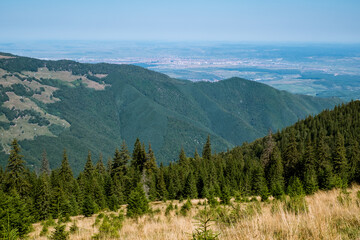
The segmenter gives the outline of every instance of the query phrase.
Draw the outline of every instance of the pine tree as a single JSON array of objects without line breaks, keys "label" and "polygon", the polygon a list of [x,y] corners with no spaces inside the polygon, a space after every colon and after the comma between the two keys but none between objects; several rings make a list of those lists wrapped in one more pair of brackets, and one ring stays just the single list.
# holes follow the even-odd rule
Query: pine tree
[{"label": "pine tree", "polygon": [[156,163],[156,159],[153,151],[151,147],[151,144],[149,143],[148,153],[147,156],[147,160],[145,164],[145,169],[148,175],[149,174],[150,174],[156,171],[157,167]]},{"label": "pine tree", "polygon": [[287,190],[287,194],[291,197],[304,196],[305,194],[305,192],[302,184],[299,178],[295,176],[294,176],[289,180],[289,184]]},{"label": "pine tree", "polygon": [[344,146],[344,138],[342,134],[338,132],[335,136],[335,143],[333,155],[333,159],[334,171],[337,176],[342,180],[344,184],[347,184],[348,178],[348,165],[346,157],[346,150]]},{"label": "pine tree", "polygon": [[7,177],[6,178],[7,186],[9,190],[15,190],[19,193],[21,194],[26,193],[26,191],[28,187],[28,183],[26,182],[24,174],[25,174],[25,165],[24,167],[25,162],[22,155],[20,155],[20,148],[16,139],[14,139],[12,143],[12,148],[8,159],[8,163],[6,169],[6,173]]},{"label": "pine tree", "polygon": [[299,163],[299,153],[297,148],[297,144],[294,130],[291,130],[287,145],[286,146],[284,155],[283,159],[285,163],[285,171],[286,179],[290,179],[292,176],[300,174],[299,171],[298,167]]},{"label": "pine tree", "polygon": [[89,194],[86,194],[84,200],[82,208],[82,213],[85,217],[89,217],[93,215],[95,212],[95,204],[92,198]]},{"label": "pine tree", "polygon": [[210,135],[208,135],[207,140],[204,146],[202,154],[202,158],[205,160],[210,160],[211,158],[211,154],[212,154],[211,150]]},{"label": "pine tree", "polygon": [[314,153],[311,140],[308,137],[306,144],[306,146],[303,163],[304,161],[304,177],[303,175],[305,192],[308,194],[312,194],[318,190],[317,173],[316,175],[315,166],[315,160]]},{"label": "pine tree", "polygon": [[60,181],[60,185],[64,190],[65,194],[70,195],[73,186],[73,182],[74,180],[73,175],[69,162],[67,154],[66,149],[64,149],[62,162],[61,165],[59,173]]},{"label": "pine tree", "polygon": [[267,177],[269,184],[269,189],[271,194],[276,198],[280,198],[284,193],[284,187],[283,166],[281,156],[281,154],[278,148],[278,147],[275,146],[270,156],[270,158],[268,170]]},{"label": "pine tree", "polygon": [[44,173],[48,175],[49,177],[51,173],[49,162],[47,158],[47,154],[45,149],[43,150],[42,159],[40,173]]},{"label": "pine tree", "polygon": [[138,184],[136,188],[132,191],[129,197],[127,208],[127,216],[132,217],[137,217],[142,215],[148,212],[149,210],[149,205],[144,192],[142,184]]},{"label": "pine tree", "polygon": [[259,163],[256,167],[255,165],[252,175],[252,177],[253,193],[261,196],[262,201],[264,201],[268,199],[269,193],[266,182],[264,174],[264,171],[260,164]]},{"label": "pine tree", "polygon": [[94,173],[94,168],[91,157],[91,153],[89,150],[88,154],[87,159],[84,169],[84,171],[83,172],[85,177],[88,178],[92,178]]},{"label": "pine tree", "polygon": [[160,170],[159,168],[158,174],[156,178],[156,182],[157,198],[164,201],[167,199],[168,194],[165,183],[164,178],[164,168],[161,164]]},{"label": "pine tree", "polygon": [[104,175],[106,172],[105,166],[104,166],[102,153],[100,153],[98,162],[97,163],[95,168],[97,173],[101,175]]},{"label": "pine tree", "polygon": [[319,187],[324,190],[328,190],[334,187],[334,182],[333,169],[330,160],[329,148],[324,139],[325,139],[324,135],[320,135],[316,148],[316,149],[318,164],[317,170],[318,174],[318,179]]},{"label": "pine tree", "polygon": [[116,149],[113,160],[112,165],[112,176],[117,175],[122,176],[126,175],[126,172],[127,164],[130,159],[130,154],[129,152],[125,141],[123,141],[121,147],[120,151],[117,149]]},{"label": "pine tree", "polygon": [[184,150],[182,146],[179,156],[179,158],[178,162],[180,166],[185,168],[188,169],[189,167],[189,163],[188,158],[187,158]]},{"label": "pine tree", "polygon": [[50,197],[51,199],[50,192],[50,187],[49,178],[47,174],[46,173],[42,173],[38,179],[37,179],[34,191],[34,199],[35,209],[37,213],[37,221],[47,219],[50,215]]},{"label": "pine tree", "polygon": [[147,160],[146,152],[145,149],[144,144],[143,146],[138,138],[137,137],[135,144],[134,143],[133,157],[131,162],[131,166],[135,168],[138,172],[142,173],[145,164]]},{"label": "pine tree", "polygon": [[192,199],[197,198],[198,194],[196,186],[196,182],[192,171],[191,170],[186,178],[184,189],[184,193],[183,196],[187,198],[191,198]]}]

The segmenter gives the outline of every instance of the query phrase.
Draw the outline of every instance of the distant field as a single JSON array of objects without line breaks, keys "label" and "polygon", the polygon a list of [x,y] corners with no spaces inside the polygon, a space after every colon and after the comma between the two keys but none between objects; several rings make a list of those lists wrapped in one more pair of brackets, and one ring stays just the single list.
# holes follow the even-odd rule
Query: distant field
[{"label": "distant field", "polygon": [[360,98],[360,44],[354,44],[274,44],[256,44],[217,42],[177,42],[172,43],[160,42],[93,42],[81,41],[74,43],[58,41],[54,42],[35,42],[23,44],[19,43],[0,43],[0,50],[22,55],[26,52],[26,56],[48,59],[70,59],[86,63],[96,63],[103,62],[121,64],[133,64],[164,73],[172,77],[194,81],[217,81],[233,77],[239,77],[268,84],[278,89],[300,94],[324,97],[339,97],[346,101]]},{"label": "distant field", "polygon": [[[255,201],[251,202],[232,202],[232,206],[219,206],[210,210],[212,220],[210,229],[219,235],[219,239],[239,240],[260,239],[294,239],[312,239],[316,240],[325,239],[360,239],[360,186],[354,186],[343,193],[339,190],[325,192],[321,191],[311,196],[306,196],[307,211],[296,214],[288,210],[283,202],[271,201],[263,203]],[[185,217],[180,212],[181,207],[185,202],[179,203],[178,201],[156,202],[150,203],[154,213],[135,219],[126,218],[122,223],[121,230],[117,232],[118,238],[105,237],[101,239],[172,239],[191,239],[193,233],[198,227],[200,222],[195,219],[200,210],[204,209],[204,199],[192,200],[192,207]],[[70,235],[70,239],[89,239],[98,232],[102,218],[95,216],[87,218],[80,216],[71,218],[72,222],[67,223],[67,231],[74,221],[79,228],[76,232]],[[40,236],[42,228],[41,223],[36,223],[33,231],[30,235],[30,239],[38,239],[43,240],[48,239],[46,235]],[[175,209],[165,214],[167,207],[172,203]],[[51,234],[54,227],[50,227],[47,235]],[[105,215],[109,215],[118,213],[105,212]]]}]

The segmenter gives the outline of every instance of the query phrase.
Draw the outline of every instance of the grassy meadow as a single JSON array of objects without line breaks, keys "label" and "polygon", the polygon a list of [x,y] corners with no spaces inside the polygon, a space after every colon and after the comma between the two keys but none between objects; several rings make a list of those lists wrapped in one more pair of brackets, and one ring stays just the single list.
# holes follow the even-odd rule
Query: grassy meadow
[{"label": "grassy meadow", "polygon": [[[355,185],[346,190],[319,191],[313,195],[305,197],[305,201],[300,201],[294,204],[288,198],[281,201],[273,199],[266,202],[259,202],[256,198],[252,200],[246,199],[232,199],[230,205],[205,206],[205,199],[191,199],[191,206],[183,207],[185,205],[189,205],[186,200],[182,201],[151,202],[152,212],[138,218],[125,218],[126,205],[118,212],[104,212],[88,217],[81,216],[71,217],[70,221],[66,223],[65,231],[69,234],[70,239],[167,239],[193,239],[193,235],[197,230],[201,232],[203,225],[199,219],[211,219],[209,228],[212,232],[212,236],[216,236],[220,239],[232,239],[236,240],[251,239],[360,239],[360,186]],[[34,230],[30,235],[30,239],[47,239],[53,235],[55,222],[34,223]]]}]

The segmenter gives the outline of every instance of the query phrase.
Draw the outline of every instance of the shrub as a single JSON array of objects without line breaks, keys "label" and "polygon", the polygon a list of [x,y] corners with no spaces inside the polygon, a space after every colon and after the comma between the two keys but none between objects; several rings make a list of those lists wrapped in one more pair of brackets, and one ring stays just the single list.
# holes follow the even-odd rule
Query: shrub
[{"label": "shrub", "polygon": [[308,208],[307,203],[304,197],[305,196],[294,196],[296,197],[291,197],[285,200],[284,209],[286,211],[291,212],[295,214],[304,213],[308,211]]},{"label": "shrub", "polygon": [[191,210],[192,204],[189,198],[182,206],[180,210],[181,215],[186,216],[189,211]]},{"label": "shrub", "polygon": [[56,227],[55,225],[55,229],[54,231],[50,237],[51,240],[65,240],[69,239],[69,233],[65,231],[65,227],[67,226],[59,224]]},{"label": "shrub", "polygon": [[210,211],[208,210],[206,202],[205,203],[205,209],[201,211],[199,211],[198,215],[194,218],[199,222],[198,226],[192,234],[193,240],[214,240],[218,239],[219,233],[213,232],[210,228],[210,222],[214,220],[210,217]]}]

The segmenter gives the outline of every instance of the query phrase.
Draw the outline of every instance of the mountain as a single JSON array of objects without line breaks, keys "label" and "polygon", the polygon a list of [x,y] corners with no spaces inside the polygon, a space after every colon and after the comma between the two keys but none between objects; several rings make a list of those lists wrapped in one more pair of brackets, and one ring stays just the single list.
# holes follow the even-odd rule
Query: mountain
[{"label": "mountain", "polygon": [[207,135],[211,136],[213,150],[219,152],[266,135],[269,129],[275,131],[291,124],[309,115],[315,114],[324,109],[333,108],[340,101],[336,99],[324,99],[301,95],[296,95],[281,91],[260,83],[239,78],[232,78],[216,82],[194,82],[170,78],[163,74],[148,70],[138,66],[109,64],[85,64],[67,60],[49,61],[17,56],[0,52],[0,128],[2,152],[0,157],[1,165],[5,165],[10,148],[10,143],[13,138],[18,139],[28,163],[36,168],[39,164],[43,150],[46,150],[52,169],[60,165],[63,148],[67,149],[71,165],[76,173],[83,167],[87,151],[91,150],[94,156],[98,156],[101,152],[105,158],[111,157],[123,139],[132,147],[137,137],[146,144],[150,142],[159,162],[167,163],[176,159],[182,146],[189,155],[196,149],[201,150]]}]

